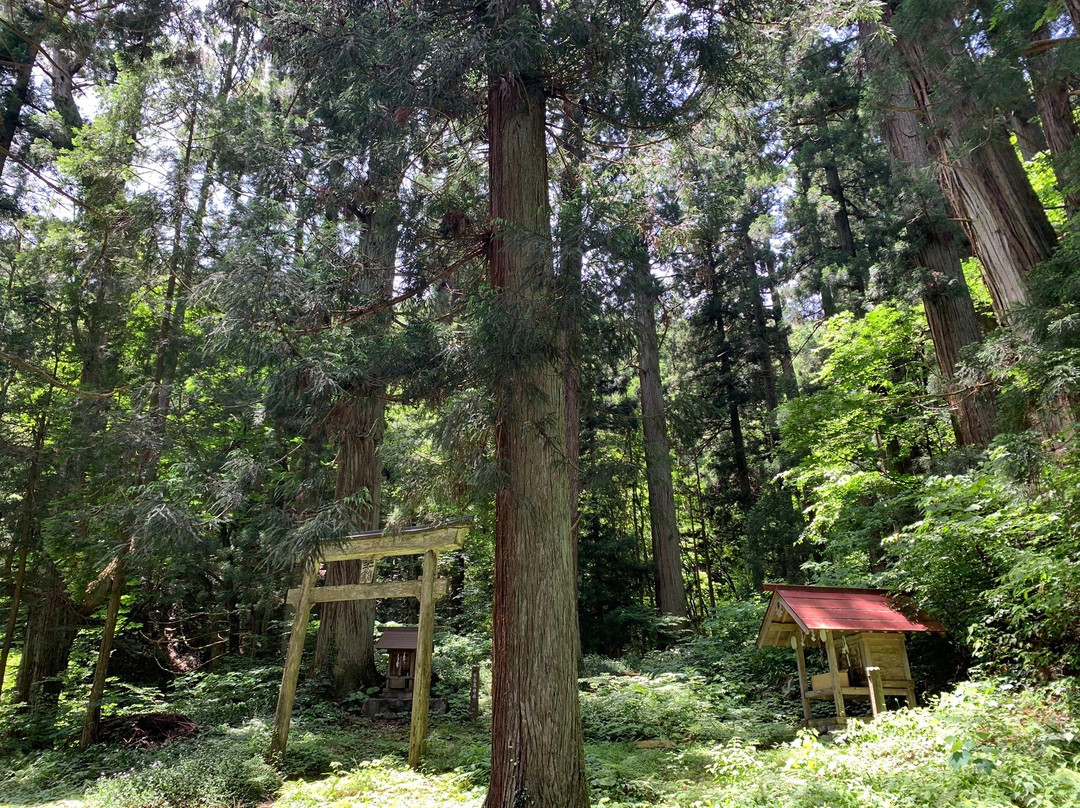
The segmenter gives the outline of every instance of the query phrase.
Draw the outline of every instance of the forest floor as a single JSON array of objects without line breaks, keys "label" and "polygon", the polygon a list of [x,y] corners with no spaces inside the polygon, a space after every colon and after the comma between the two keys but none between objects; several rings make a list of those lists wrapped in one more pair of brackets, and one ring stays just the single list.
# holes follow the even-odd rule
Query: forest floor
[{"label": "forest floor", "polygon": [[[749,700],[721,678],[710,680],[692,672],[627,671],[612,662],[582,682],[582,712],[592,804],[620,808],[663,805],[684,808],[763,806],[813,807],[1008,806],[1080,806],[1080,697],[1072,682],[1032,691],[997,680],[964,683],[922,709],[891,712],[871,724],[857,723],[845,732],[825,737],[795,730],[796,699]],[[156,747],[143,736],[96,745],[81,753],[71,745],[80,715],[75,705],[46,729],[4,707],[0,715],[0,805],[4,808],[232,808],[243,805],[282,808],[366,806],[384,808],[483,804],[489,754],[487,722],[461,716],[462,700],[451,698],[451,715],[434,718],[427,755],[420,772],[407,768],[408,723],[363,720],[346,705],[329,703],[315,681],[300,690],[287,757],[280,772],[264,764],[278,670],[273,666],[250,665],[178,680],[167,697],[155,689],[125,688],[121,713],[173,712],[191,716],[198,731]]]}]

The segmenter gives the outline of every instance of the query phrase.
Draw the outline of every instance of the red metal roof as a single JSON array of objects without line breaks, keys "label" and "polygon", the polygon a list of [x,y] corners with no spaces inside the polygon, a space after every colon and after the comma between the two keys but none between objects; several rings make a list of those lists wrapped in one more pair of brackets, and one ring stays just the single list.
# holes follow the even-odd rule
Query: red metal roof
[{"label": "red metal roof", "polygon": [[773,592],[774,604],[777,608],[770,608],[759,636],[759,645],[769,632],[769,623],[794,622],[805,632],[820,630],[839,630],[881,632],[945,632],[944,626],[917,608],[911,600],[903,596],[891,595],[887,590],[774,584],[764,584],[763,589]]},{"label": "red metal roof", "polygon": [[416,650],[417,646],[418,627],[387,627],[382,629],[382,633],[376,644],[376,648],[382,650]]}]

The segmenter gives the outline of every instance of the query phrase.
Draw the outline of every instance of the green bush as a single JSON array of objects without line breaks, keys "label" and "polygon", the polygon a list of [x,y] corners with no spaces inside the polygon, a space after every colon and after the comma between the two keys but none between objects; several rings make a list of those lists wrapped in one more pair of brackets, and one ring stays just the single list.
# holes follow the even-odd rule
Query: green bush
[{"label": "green bush", "polygon": [[581,709],[584,734],[587,739],[597,741],[622,741],[660,739],[678,741],[694,738],[719,738],[724,734],[718,715],[718,707],[703,680],[697,677],[686,677],[671,673],[652,678],[644,676],[599,676],[583,680],[585,689],[581,694]]},{"label": "green bush", "polygon": [[491,638],[485,636],[444,634],[437,637],[432,661],[433,679],[432,696],[446,700],[450,714],[458,719],[468,715],[472,665],[480,665],[482,678],[491,657]]},{"label": "green bush", "polygon": [[262,759],[265,733],[256,733],[248,738],[227,736],[186,740],[171,744],[131,768],[113,775],[101,777],[87,794],[87,801],[102,808],[226,808],[258,804],[275,794],[281,785],[280,775]]}]

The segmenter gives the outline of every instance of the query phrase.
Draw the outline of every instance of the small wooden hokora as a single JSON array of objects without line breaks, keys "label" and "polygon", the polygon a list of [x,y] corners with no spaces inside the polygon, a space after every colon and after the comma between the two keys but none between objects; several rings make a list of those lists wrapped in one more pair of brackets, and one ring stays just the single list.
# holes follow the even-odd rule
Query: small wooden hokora
[{"label": "small wooden hokora", "polygon": [[414,626],[384,628],[380,637],[375,646],[377,650],[385,650],[388,654],[388,667],[385,687],[383,692],[387,695],[411,698],[413,690],[418,634],[418,627]]},{"label": "small wooden hokora", "polygon": [[[795,650],[805,727],[845,726],[847,720],[846,699],[869,699],[873,717],[886,708],[885,696],[904,698],[908,706],[916,706],[915,687],[906,650],[905,635],[910,632],[946,633],[944,627],[904,596],[877,589],[765,584],[763,590],[773,593],[757,639],[757,647],[791,647]],[[825,649],[828,665],[828,671],[809,676],[805,651],[807,647]],[[811,714],[811,700],[833,700],[837,715],[814,719]]]}]

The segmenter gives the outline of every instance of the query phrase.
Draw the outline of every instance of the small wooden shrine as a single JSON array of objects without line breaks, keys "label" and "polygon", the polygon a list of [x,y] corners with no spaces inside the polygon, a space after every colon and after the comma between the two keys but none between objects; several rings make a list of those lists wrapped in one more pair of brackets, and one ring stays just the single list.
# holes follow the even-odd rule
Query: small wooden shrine
[{"label": "small wooden shrine", "polygon": [[376,650],[386,650],[389,656],[386,682],[384,692],[387,695],[412,698],[418,635],[418,627],[414,626],[404,627],[385,627],[376,645]]},{"label": "small wooden shrine", "polygon": [[[791,647],[796,651],[800,693],[806,726],[845,725],[847,718],[845,699],[867,699],[874,716],[885,709],[885,696],[903,697],[909,706],[916,706],[915,688],[906,651],[905,636],[908,632],[946,633],[944,627],[904,596],[892,595],[887,590],[774,584],[766,584],[762,587],[773,594],[757,638],[758,647]],[[829,671],[809,676],[805,648],[825,649]],[[810,700],[834,700],[836,717],[812,719]]]}]

